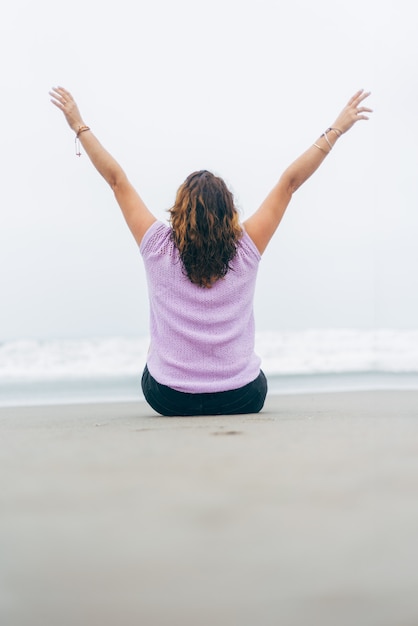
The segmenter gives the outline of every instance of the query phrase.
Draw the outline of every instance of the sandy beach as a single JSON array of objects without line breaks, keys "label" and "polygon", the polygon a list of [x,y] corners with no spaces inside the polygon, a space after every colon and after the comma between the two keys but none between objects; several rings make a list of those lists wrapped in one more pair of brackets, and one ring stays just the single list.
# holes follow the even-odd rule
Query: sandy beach
[{"label": "sandy beach", "polygon": [[6,408],[0,409],[0,507],[0,623],[5,626],[187,625],[292,626],[416,626],[418,620],[418,390],[270,396],[259,415],[174,418],[158,417],[144,402]]}]

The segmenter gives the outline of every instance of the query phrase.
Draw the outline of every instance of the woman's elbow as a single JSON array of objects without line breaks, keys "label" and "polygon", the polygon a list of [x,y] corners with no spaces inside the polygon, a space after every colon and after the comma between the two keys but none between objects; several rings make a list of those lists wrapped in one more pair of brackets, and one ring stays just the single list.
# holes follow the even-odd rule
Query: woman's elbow
[{"label": "woman's elbow", "polygon": [[122,170],[112,172],[108,179],[108,183],[115,194],[119,190],[125,186],[128,182],[127,178],[125,174]]},{"label": "woman's elbow", "polygon": [[291,174],[291,172],[285,171],[281,177],[280,182],[281,186],[284,190],[290,201],[293,194],[298,188],[301,185],[298,182],[296,177]]}]

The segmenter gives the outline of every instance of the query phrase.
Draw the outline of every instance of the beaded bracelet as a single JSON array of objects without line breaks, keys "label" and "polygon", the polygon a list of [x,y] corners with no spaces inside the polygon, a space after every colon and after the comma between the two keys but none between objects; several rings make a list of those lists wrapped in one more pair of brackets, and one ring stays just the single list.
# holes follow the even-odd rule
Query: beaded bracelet
[{"label": "beaded bracelet", "polygon": [[75,139],[75,152],[77,156],[81,156],[80,146],[79,135],[83,132],[90,130],[90,127],[83,125],[84,126],[80,126],[77,132]]}]

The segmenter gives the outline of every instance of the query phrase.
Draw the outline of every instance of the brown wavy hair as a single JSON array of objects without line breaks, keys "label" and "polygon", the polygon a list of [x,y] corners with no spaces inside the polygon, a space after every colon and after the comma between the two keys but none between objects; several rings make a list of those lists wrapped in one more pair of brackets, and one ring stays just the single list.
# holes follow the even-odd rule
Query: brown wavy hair
[{"label": "brown wavy hair", "polygon": [[238,242],[242,236],[242,229],[239,223],[239,216],[234,204],[233,196],[222,179],[206,170],[202,170],[190,174],[178,190],[174,206],[169,210],[172,229],[172,238],[179,252],[184,270],[191,282],[202,287],[209,287],[220,278],[224,277],[230,268],[230,263],[236,254]]}]

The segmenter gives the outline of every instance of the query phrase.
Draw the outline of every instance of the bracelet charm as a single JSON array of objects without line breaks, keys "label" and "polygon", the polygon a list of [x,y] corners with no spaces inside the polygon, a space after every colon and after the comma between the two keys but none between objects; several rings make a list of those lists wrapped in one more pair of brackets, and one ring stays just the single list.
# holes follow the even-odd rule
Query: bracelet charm
[{"label": "bracelet charm", "polygon": [[90,130],[90,127],[83,125],[84,126],[79,126],[79,128],[76,134],[75,141],[75,152],[76,156],[81,156],[80,143],[79,139],[79,135],[83,132]]}]

